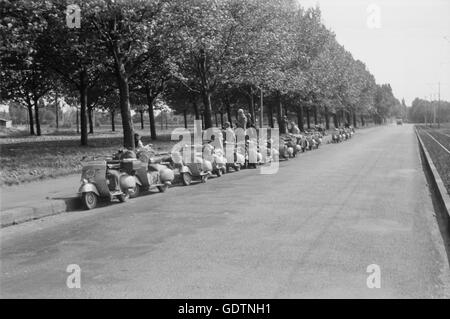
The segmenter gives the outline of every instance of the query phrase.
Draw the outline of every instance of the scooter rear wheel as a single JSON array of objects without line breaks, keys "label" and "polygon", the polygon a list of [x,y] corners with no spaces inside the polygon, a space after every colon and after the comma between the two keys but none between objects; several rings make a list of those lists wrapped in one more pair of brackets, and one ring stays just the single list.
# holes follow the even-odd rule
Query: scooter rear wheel
[{"label": "scooter rear wheel", "polygon": [[160,185],[162,186],[157,186],[157,187],[159,191],[159,192],[163,193],[164,192],[168,189],[168,185]]},{"label": "scooter rear wheel", "polygon": [[82,194],[82,200],[84,207],[88,210],[94,209],[97,205],[98,199],[97,195],[93,192],[86,192]]},{"label": "scooter rear wheel", "polygon": [[135,198],[139,196],[141,192],[141,186],[138,184],[136,184],[136,185],[130,193],[130,195],[129,193],[130,198]]},{"label": "scooter rear wheel", "polygon": [[190,185],[192,180],[192,176],[188,173],[182,173],[181,176],[182,182],[184,186],[188,186]]},{"label": "scooter rear wheel", "polygon": [[120,202],[124,202],[129,201],[127,200],[131,197],[130,196],[129,194],[120,194],[122,195],[118,195],[117,198],[118,198]]}]

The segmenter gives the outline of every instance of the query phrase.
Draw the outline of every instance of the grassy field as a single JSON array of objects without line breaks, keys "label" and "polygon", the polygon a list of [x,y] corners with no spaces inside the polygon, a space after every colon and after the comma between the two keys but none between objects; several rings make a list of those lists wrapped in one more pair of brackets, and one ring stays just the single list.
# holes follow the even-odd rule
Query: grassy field
[{"label": "grassy field", "polygon": [[[74,132],[61,130],[57,132],[46,132],[40,137],[32,136],[28,136],[19,132],[13,136],[5,134],[0,136],[0,146],[1,150],[0,165],[0,186],[6,186],[31,181],[66,175],[80,172],[81,168],[81,160],[84,156],[103,155],[111,155],[118,150],[122,148],[122,132],[110,132],[104,130],[89,136],[89,146],[85,147],[80,147],[79,142],[79,136]],[[156,150],[163,151],[168,151],[175,142],[170,141],[170,134],[160,135],[158,140],[154,141],[150,140],[148,130],[141,131],[136,130],[142,137],[144,144],[151,143]]]},{"label": "grassy field", "polygon": [[[443,147],[450,151],[450,124],[443,124],[440,129],[436,127],[431,128],[423,126],[419,126],[419,133],[436,167],[446,187],[449,194],[450,194],[450,154],[445,151]],[[429,133],[430,135],[426,134]]]}]

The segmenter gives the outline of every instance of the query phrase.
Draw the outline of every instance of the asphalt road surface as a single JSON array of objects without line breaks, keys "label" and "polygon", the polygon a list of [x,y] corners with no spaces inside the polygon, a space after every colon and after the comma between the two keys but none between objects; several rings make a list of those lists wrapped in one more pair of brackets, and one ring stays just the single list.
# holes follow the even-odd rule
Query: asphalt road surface
[{"label": "asphalt road surface", "polygon": [[[162,194],[156,193],[141,197],[124,204],[117,203],[91,211],[76,211],[1,229],[1,297],[39,297],[200,298],[420,298],[449,297],[449,262],[443,237],[440,231],[422,167],[412,125],[392,126],[360,130],[352,140],[338,145],[326,145],[320,150],[302,154],[299,158],[281,163],[279,173],[272,175],[261,175],[258,170],[246,170],[210,180],[205,184],[175,187]],[[68,276],[67,267],[72,264],[80,265],[80,288],[67,288],[66,281]],[[367,288],[367,267],[373,264],[379,265],[381,288]]]}]

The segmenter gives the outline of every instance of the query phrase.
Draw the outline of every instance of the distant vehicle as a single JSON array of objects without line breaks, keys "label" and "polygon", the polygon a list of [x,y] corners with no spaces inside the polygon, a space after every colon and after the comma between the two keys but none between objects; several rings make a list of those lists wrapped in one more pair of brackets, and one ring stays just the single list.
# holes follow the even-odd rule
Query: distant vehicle
[{"label": "distant vehicle", "polygon": [[397,119],[396,121],[397,125],[402,125],[403,124],[403,120],[401,119]]}]

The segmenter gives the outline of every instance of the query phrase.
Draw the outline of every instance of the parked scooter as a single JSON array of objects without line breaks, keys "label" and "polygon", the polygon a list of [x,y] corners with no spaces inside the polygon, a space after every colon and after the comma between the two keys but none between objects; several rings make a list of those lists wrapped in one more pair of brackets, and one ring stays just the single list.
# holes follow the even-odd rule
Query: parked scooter
[{"label": "parked scooter", "polygon": [[196,152],[197,146],[191,145],[191,157],[188,162],[184,160],[183,153],[187,146],[187,145],[179,151],[172,152],[171,157],[173,164],[174,169],[179,171],[183,185],[187,186],[190,185],[193,179],[200,179],[201,183],[205,183],[212,172],[212,163],[202,158],[201,153]]},{"label": "parked scooter", "polygon": [[130,193],[130,197],[134,198],[138,196],[143,192],[148,191],[151,187],[155,187],[161,192],[165,192],[172,183],[174,179],[174,174],[172,170],[165,165],[157,164],[149,164],[149,162],[144,162],[140,160],[136,159],[124,164],[124,171],[134,176],[136,185]]},{"label": "parked scooter", "polygon": [[299,149],[297,146],[297,139],[294,135],[290,134],[288,134],[282,139],[284,142],[284,143],[288,148],[289,157],[296,157],[297,153],[298,153]]},{"label": "parked scooter", "polygon": [[[237,152],[235,144],[234,143],[233,148],[234,149],[232,161],[228,161],[227,159],[226,166],[226,170],[228,173],[232,169],[235,171],[240,171],[241,167],[245,164],[245,155],[241,154],[238,152]],[[227,142],[225,141],[224,140],[224,145],[226,150],[227,150],[226,145],[227,147]]]},{"label": "parked scooter", "polygon": [[338,143],[342,141],[341,136],[341,135],[338,129],[336,128],[334,132],[332,134],[332,143]]},{"label": "parked scooter", "polygon": [[209,143],[205,143],[203,146],[203,150],[202,151],[204,160],[211,162],[212,166],[212,173],[219,177],[226,173],[226,165],[227,161],[222,150],[220,149],[215,148],[214,146]]},{"label": "parked scooter", "polygon": [[92,209],[97,206],[99,198],[105,198],[109,200],[116,198],[121,202],[124,202],[128,200],[130,194],[136,185],[135,178],[124,171],[122,166],[123,160],[98,160],[94,159],[94,160],[83,163],[81,181],[81,185],[78,192],[82,201],[83,205],[86,209]]},{"label": "parked scooter", "polygon": [[313,139],[313,134],[309,132],[307,132],[306,135],[306,139],[308,143],[308,150],[318,149],[318,145],[314,138]]}]

